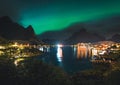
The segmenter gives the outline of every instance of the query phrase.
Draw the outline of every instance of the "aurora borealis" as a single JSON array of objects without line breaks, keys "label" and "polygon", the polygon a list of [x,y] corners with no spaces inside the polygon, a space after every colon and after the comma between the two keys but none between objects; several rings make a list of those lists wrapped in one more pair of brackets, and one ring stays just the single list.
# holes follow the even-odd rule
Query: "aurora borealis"
[{"label": "aurora borealis", "polygon": [[118,14],[120,13],[120,0],[19,0],[21,1],[15,0],[11,0],[9,1],[5,0],[1,0],[0,3],[1,6],[0,11],[0,16],[7,15],[11,17],[16,21],[25,27],[29,26],[27,25],[32,25],[34,29],[36,34],[40,34],[47,31],[57,30],[61,30],[64,29],[73,23],[78,22],[84,22],[88,21],[95,20],[107,17],[111,15]]}]

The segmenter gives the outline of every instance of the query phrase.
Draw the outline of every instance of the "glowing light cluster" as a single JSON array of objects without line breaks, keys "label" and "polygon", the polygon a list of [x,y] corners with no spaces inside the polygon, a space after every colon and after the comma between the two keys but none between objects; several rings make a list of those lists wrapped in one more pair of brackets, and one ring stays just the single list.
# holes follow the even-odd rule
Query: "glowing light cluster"
[{"label": "glowing light cluster", "polygon": [[59,48],[64,46],[62,44],[58,44],[57,47]]}]

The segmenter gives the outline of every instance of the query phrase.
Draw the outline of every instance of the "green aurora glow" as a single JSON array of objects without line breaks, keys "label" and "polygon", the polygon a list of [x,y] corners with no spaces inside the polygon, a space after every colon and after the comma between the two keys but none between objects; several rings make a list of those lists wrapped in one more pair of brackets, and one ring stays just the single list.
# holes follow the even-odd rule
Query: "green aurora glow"
[{"label": "green aurora glow", "polygon": [[40,34],[47,31],[57,30],[61,30],[66,28],[67,27],[71,24],[77,22],[83,22],[87,21],[94,20],[107,17],[110,15],[115,14],[119,14],[120,12],[120,6],[119,1],[114,2],[106,1],[107,2],[102,1],[100,2],[95,3],[91,2],[86,3],[88,4],[79,3],[75,3],[71,5],[71,3],[70,3],[66,5],[66,3],[56,3],[51,5],[43,6],[43,9],[41,6],[41,9],[34,7],[31,9],[27,9],[27,8],[22,11],[21,15],[22,19],[21,19],[20,23],[26,27],[27,26],[31,24],[32,25],[34,29],[36,34]]}]

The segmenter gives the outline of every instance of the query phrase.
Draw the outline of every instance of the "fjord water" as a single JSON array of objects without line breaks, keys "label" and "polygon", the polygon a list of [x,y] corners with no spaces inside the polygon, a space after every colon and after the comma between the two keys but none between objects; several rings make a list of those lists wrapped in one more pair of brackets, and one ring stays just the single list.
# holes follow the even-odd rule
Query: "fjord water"
[{"label": "fjord water", "polygon": [[88,50],[81,50],[76,47],[69,47],[71,46],[63,47],[59,47],[55,46],[57,47],[50,47],[47,53],[46,53],[39,58],[43,60],[42,61],[48,64],[50,64],[60,67],[65,71],[66,71],[66,72],[71,74],[72,73],[81,71],[89,69],[93,68],[92,67],[92,65],[90,61],[89,60],[91,56],[92,56]]}]

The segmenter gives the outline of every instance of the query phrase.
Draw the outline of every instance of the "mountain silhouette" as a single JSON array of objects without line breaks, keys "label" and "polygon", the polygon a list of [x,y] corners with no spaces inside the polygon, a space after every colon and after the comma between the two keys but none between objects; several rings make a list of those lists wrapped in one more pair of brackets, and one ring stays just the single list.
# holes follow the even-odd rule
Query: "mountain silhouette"
[{"label": "mountain silhouette", "polygon": [[109,39],[109,40],[117,42],[120,42],[120,34],[117,34],[113,35],[111,39]]},{"label": "mountain silhouette", "polygon": [[[79,22],[73,23],[69,26],[65,28],[62,29],[64,30],[54,31],[50,31],[43,33],[37,36],[41,39],[45,39],[54,40],[58,40],[62,41],[65,40],[69,40],[73,35],[74,34],[80,31],[80,28],[81,30],[84,26],[85,30],[86,28],[88,32],[86,33],[90,32],[88,33],[91,34],[97,37],[97,36],[100,37],[101,37],[100,35],[104,36],[108,39],[110,37],[114,34],[119,34],[120,32],[120,15],[110,15],[107,17],[102,18],[89,21],[83,22]],[[91,43],[93,41],[98,41],[96,40],[100,38],[95,38],[97,39],[91,39]],[[88,41],[83,39],[82,39],[84,41]],[[87,35],[82,36],[84,37]]]},{"label": "mountain silhouette", "polygon": [[37,39],[37,38],[31,25],[26,28],[25,28],[17,23],[13,22],[8,16],[4,16],[0,18],[0,35],[1,37],[6,39],[9,40],[26,40]]},{"label": "mountain silhouette", "polygon": [[88,31],[84,28],[81,29],[73,34],[70,38],[66,40],[68,42],[66,43],[75,44],[82,42],[88,42],[86,43],[91,42],[96,42],[105,40],[105,38],[104,37],[94,33],[86,32]]},{"label": "mountain silhouette", "polygon": [[38,35],[38,38],[41,39],[45,40],[45,39],[49,40],[53,40],[51,41],[56,40],[62,41],[68,39],[73,33],[78,31],[78,30],[82,28],[82,24],[78,23],[74,23],[72,24],[68,27],[67,27],[62,30],[61,30],[47,31],[43,33]]}]

